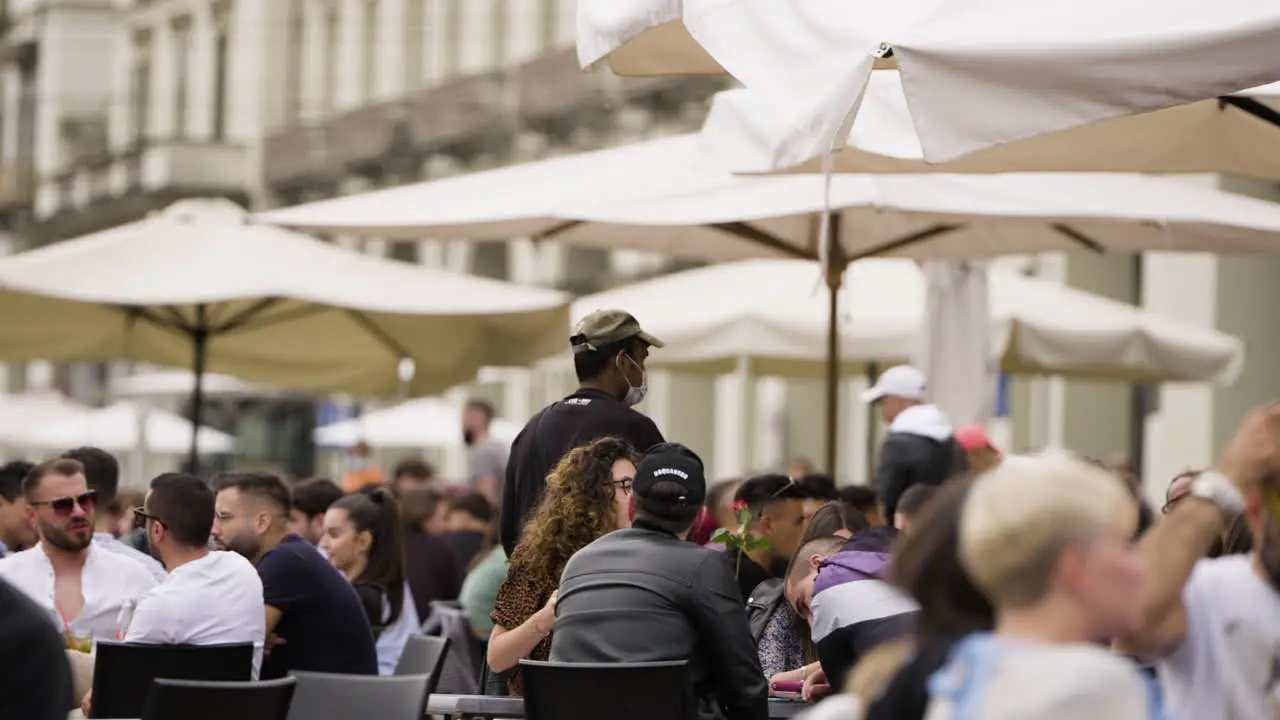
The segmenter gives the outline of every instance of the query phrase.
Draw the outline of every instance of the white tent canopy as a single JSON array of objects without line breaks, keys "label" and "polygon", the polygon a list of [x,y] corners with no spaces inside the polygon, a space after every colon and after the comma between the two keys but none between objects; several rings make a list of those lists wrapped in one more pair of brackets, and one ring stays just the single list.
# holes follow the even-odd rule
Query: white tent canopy
[{"label": "white tent canopy", "polygon": [[[1209,4],[1193,0],[1171,0],[1160,5],[1160,22],[1152,22],[1151,5],[1143,0],[1087,0],[1066,4],[1025,3],[1018,0],[975,0],[963,3],[922,0],[852,5],[825,0],[682,0],[677,11],[690,35],[721,68],[768,98],[770,108],[824,147],[838,147],[847,132],[877,58],[891,51],[907,82],[912,117],[928,160],[942,163],[985,148],[1124,115],[1161,109],[1280,81],[1280,57],[1272,51],[1280,39],[1280,6],[1248,0],[1230,0]],[[589,62],[627,43],[638,45],[645,29],[669,24],[677,16],[672,0],[617,0],[618,8],[606,13],[589,3],[579,17],[580,59]],[[668,64],[666,75],[705,70],[709,64],[699,59],[682,72]]]},{"label": "white tent canopy", "polygon": [[[28,408],[33,414],[22,417],[21,427],[0,427],[0,442],[13,446],[50,451],[60,451],[79,446],[96,446],[115,454],[141,450],[161,454],[180,454],[189,450],[193,428],[189,421],[166,411],[144,407],[130,401],[122,401],[104,408],[89,408],[61,398],[37,396],[33,398],[12,395],[0,400],[0,407],[8,411],[12,401],[15,408]],[[199,446],[202,453],[229,453],[235,450],[235,440],[228,434],[203,426],[199,432]],[[143,445],[139,444],[139,427],[143,427]]]},{"label": "white tent canopy", "polygon": [[87,406],[77,403],[54,391],[0,394],[0,445],[22,446],[33,428],[56,426],[80,421],[91,409]]},{"label": "white tent canopy", "polygon": [[[150,370],[115,379],[110,382],[110,392],[116,398],[154,398],[191,396],[195,386],[195,375],[189,371],[175,370]],[[203,379],[203,395],[209,398],[275,397],[283,393],[277,389],[244,381],[234,377],[213,373],[206,373]]]},{"label": "white tent canopy", "polygon": [[[1280,182],[1280,83],[1233,94],[1225,101],[1207,100],[1138,115],[1125,116],[993,147],[943,164],[926,164],[920,138],[914,126],[899,72],[873,72],[845,147],[835,156],[834,172],[998,172],[1031,171],[1071,172],[1220,173]],[[829,145],[811,142],[780,114],[769,110],[769,99],[762,93],[740,88],[717,94],[701,132],[700,160],[729,172],[756,173],[778,171],[819,172]]]},{"label": "white tent canopy", "polygon": [[[420,398],[317,428],[313,432],[314,442],[320,447],[349,448],[362,441],[374,448],[383,449],[415,449],[459,446],[463,444],[461,425],[462,407],[436,398]],[[508,420],[495,418],[490,427],[491,434],[498,440],[509,443],[521,428]]]},{"label": "white tent canopy", "polygon": [[[729,373],[745,358],[758,375],[820,376],[825,360],[828,291],[818,283],[820,270],[813,261],[753,260],[699,268],[580,298],[572,306],[575,319],[600,308],[624,307],[634,314],[645,329],[663,340],[665,347],[649,356],[649,365],[691,372]],[[1046,374],[1098,379],[1232,382],[1243,364],[1244,350],[1241,340],[1215,330],[1199,328],[1110,299],[1009,272],[994,271],[990,273],[991,348],[1001,370],[1011,373]],[[856,372],[872,362],[883,365],[910,361],[917,354],[926,311],[925,279],[916,263],[908,260],[868,259],[852,264],[845,274],[839,313],[841,356],[846,371]]]}]

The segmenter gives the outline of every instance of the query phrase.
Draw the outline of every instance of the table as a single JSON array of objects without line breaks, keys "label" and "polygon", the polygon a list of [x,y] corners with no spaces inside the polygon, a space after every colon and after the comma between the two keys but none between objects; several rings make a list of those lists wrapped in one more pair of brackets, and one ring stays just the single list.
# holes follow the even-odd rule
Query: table
[{"label": "table", "polygon": [[[507,718],[520,719],[524,718],[523,699],[514,697],[475,696],[433,694],[428,698],[427,715],[439,715],[451,720]],[[810,706],[800,702],[771,699],[769,703],[769,717],[774,720],[790,718]]]}]

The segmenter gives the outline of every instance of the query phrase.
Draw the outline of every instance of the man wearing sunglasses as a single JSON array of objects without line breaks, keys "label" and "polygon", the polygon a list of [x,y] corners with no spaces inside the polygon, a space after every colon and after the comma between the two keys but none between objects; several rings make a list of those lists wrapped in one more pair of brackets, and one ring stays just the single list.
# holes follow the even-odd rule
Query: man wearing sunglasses
[{"label": "man wearing sunglasses", "polygon": [[37,466],[24,479],[23,490],[30,507],[29,513],[40,537],[37,546],[0,559],[0,577],[24,591],[45,608],[68,636],[68,640],[114,640],[118,638],[118,619],[122,605],[158,584],[146,567],[128,558],[96,548],[93,539],[95,495],[88,487],[82,464],[60,457]]}]

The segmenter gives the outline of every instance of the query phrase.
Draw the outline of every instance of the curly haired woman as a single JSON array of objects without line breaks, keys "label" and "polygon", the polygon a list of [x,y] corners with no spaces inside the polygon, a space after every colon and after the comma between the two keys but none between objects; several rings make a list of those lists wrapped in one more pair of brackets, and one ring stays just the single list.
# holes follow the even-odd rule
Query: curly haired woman
[{"label": "curly haired woman", "polygon": [[607,533],[630,526],[629,496],[639,457],[633,448],[622,439],[607,437],[569,451],[550,474],[542,497],[509,561],[506,578],[499,591],[491,617],[495,624],[489,641],[487,657],[490,668],[499,674],[514,669],[507,683],[512,695],[521,695],[522,685],[517,665],[521,659],[544,660],[548,659],[555,616],[555,592],[566,564],[574,553]]}]

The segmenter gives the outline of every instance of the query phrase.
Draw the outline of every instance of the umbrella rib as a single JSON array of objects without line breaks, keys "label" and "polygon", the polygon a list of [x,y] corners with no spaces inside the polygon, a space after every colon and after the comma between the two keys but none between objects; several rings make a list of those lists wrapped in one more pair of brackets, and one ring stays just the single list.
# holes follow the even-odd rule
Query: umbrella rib
[{"label": "umbrella rib", "polygon": [[1224,96],[1219,98],[1220,104],[1232,106],[1250,115],[1274,126],[1280,127],[1280,111],[1252,97],[1240,96]]},{"label": "umbrella rib", "polygon": [[342,311],[370,335],[396,354],[396,359],[399,360],[411,357],[409,351],[395,340],[364,314],[353,310]]},{"label": "umbrella rib", "polygon": [[261,315],[246,318],[236,326],[228,328],[224,327],[217,328],[215,332],[222,334],[227,334],[246,329],[257,329],[288,321],[292,321],[332,309],[326,306],[314,305],[304,305],[287,312],[279,313],[263,319]]},{"label": "umbrella rib", "polygon": [[1063,223],[1053,223],[1050,227],[1054,230],[1065,236],[1077,244],[1083,249],[1087,251],[1100,254],[1105,252],[1105,248],[1102,244],[1083,233]]},{"label": "umbrella rib", "polygon": [[850,258],[850,262],[895,251],[930,240],[938,236],[961,229],[963,225],[953,224],[938,224],[893,240],[873,246],[866,250],[855,254]]},{"label": "umbrella rib", "polygon": [[195,330],[182,319],[171,307],[166,307],[171,317],[167,318],[148,309],[140,306],[119,306],[129,319],[143,319],[161,328],[175,330],[187,335],[192,335]]},{"label": "umbrella rib", "polygon": [[269,297],[258,301],[249,307],[235,314],[224,322],[220,323],[211,331],[215,333],[230,332],[250,323],[257,316],[280,303],[282,299],[278,297]]},{"label": "umbrella rib", "polygon": [[708,224],[707,227],[725,232],[749,243],[765,247],[794,258],[809,260],[817,260],[817,255],[805,251],[768,232],[741,221]]},{"label": "umbrella rib", "polygon": [[568,220],[553,226],[543,231],[530,236],[530,240],[537,244],[546,241],[553,241],[557,236],[584,224],[584,222],[579,220]]}]

